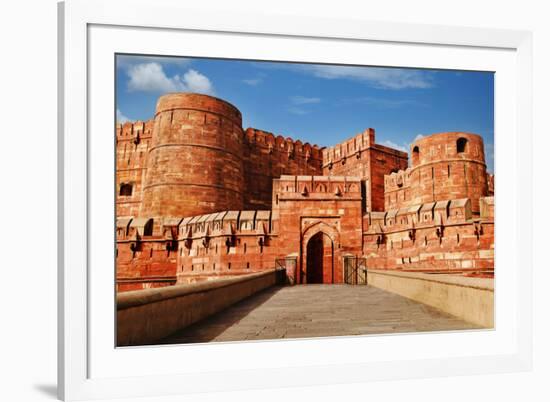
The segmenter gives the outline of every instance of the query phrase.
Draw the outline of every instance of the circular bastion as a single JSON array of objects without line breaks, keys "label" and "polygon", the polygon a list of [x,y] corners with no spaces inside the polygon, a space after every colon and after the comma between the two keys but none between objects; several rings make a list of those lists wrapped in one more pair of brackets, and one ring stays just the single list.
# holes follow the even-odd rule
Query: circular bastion
[{"label": "circular bastion", "polygon": [[488,188],[483,138],[476,134],[461,132],[446,132],[423,137],[412,143],[410,148],[411,166],[409,180],[411,187],[411,203],[417,204],[450,199],[471,198],[472,212],[479,213],[479,198],[488,195]]},{"label": "circular bastion", "polygon": [[191,216],[216,212],[221,204],[227,210],[240,210],[243,206],[244,177],[243,172],[243,134],[241,113],[236,107],[225,101],[211,96],[192,93],[172,93],[160,97],[157,103],[153,130],[152,143],[147,156],[147,168],[143,189],[143,199],[140,211],[141,216]]}]

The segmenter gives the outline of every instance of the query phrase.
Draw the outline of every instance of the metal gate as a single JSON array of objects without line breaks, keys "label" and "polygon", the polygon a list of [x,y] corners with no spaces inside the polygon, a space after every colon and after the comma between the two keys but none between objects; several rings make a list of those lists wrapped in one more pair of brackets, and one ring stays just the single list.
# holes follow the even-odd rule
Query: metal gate
[{"label": "metal gate", "polygon": [[344,256],[344,282],[348,284],[355,285],[367,285],[367,267],[366,258],[362,257],[348,256]]}]

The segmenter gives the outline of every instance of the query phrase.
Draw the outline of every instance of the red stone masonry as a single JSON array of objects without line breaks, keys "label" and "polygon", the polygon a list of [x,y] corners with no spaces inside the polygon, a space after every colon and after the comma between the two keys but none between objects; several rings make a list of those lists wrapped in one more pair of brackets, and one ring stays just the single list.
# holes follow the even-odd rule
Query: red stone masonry
[{"label": "red stone masonry", "polygon": [[125,123],[116,127],[117,290],[122,291],[201,281],[256,272],[279,266],[286,268],[288,283],[345,283],[344,258],[365,257],[368,268],[484,276],[492,276],[494,271],[494,175],[487,175],[482,138],[474,134],[458,132],[436,134],[419,139],[411,145],[411,166],[407,154],[375,143],[375,129],[369,129],[335,146],[324,148],[253,128],[243,130],[241,113],[236,107],[220,99],[200,94],[176,93],[162,96],[158,101],[154,119],[146,122]]},{"label": "red stone masonry", "polygon": [[323,248],[330,247],[332,259],[323,258],[316,268],[323,283],[342,283],[344,279],[342,262],[345,255],[356,256],[362,254],[362,212],[361,179],[357,177],[343,176],[283,176],[274,182],[274,197],[273,214],[277,219],[277,224],[273,227],[277,234],[276,253],[279,257],[296,256],[297,260],[296,271],[287,273],[293,283],[308,283],[317,277],[310,272],[312,268],[308,262],[308,242],[322,233]]},{"label": "red stone masonry", "polygon": [[117,168],[116,181],[116,200],[117,216],[137,216],[142,202],[142,195],[143,179],[147,164],[146,160],[152,137],[153,121],[141,122],[119,124],[116,127],[116,164]]},{"label": "red stone masonry", "polygon": [[409,171],[401,172],[395,176],[387,179],[386,209],[395,208],[417,204],[448,199],[468,198],[472,200],[472,210],[474,214],[479,214],[479,198],[489,194],[488,183],[489,181],[485,161],[483,139],[475,134],[458,132],[436,134],[421,138],[411,145],[412,164]]},{"label": "red stone masonry", "polygon": [[468,275],[492,276],[494,271],[494,197],[481,198],[482,214],[477,218],[473,216],[470,199],[447,200],[417,205],[381,213],[371,213],[364,225],[367,229],[363,234],[363,252],[370,264],[378,269],[396,269],[406,271],[417,271],[439,273],[457,273]]},{"label": "red stone masonry", "polygon": [[252,128],[247,128],[245,134],[244,161],[245,198],[244,203],[244,209],[270,209],[271,205],[273,186],[273,180],[283,175],[322,175],[322,153],[317,145],[304,144],[300,141],[295,141],[288,137],[278,136],[268,132]]},{"label": "red stone masonry", "polygon": [[158,101],[155,115],[152,141],[147,159],[147,168],[143,188],[143,199],[140,211],[140,215],[159,216],[188,216],[217,211],[221,205],[230,209],[241,209],[243,204],[244,179],[243,174],[243,135],[241,114],[233,105],[218,99],[198,94],[177,93],[162,96]]},{"label": "red stone masonry", "polygon": [[408,162],[407,153],[403,152],[375,143],[375,130],[370,128],[365,131],[337,145],[323,149],[323,174],[339,176],[345,175],[359,177],[362,181],[362,192],[364,200],[363,211],[384,211],[384,175],[407,168]]}]

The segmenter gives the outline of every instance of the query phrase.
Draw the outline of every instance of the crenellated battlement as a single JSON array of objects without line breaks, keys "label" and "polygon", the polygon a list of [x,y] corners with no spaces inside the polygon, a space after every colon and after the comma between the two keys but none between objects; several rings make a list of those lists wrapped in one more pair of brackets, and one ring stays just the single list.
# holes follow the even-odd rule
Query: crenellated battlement
[{"label": "crenellated battlement", "polygon": [[137,241],[158,239],[183,241],[207,237],[226,236],[236,235],[240,233],[247,234],[255,233],[261,235],[267,235],[271,233],[272,223],[272,210],[243,210],[241,211],[226,211],[183,218],[173,217],[135,217],[131,216],[119,217],[116,223],[118,240]]},{"label": "crenellated battlement", "polygon": [[245,143],[252,147],[257,146],[268,150],[269,155],[274,152],[284,153],[293,157],[305,158],[307,160],[312,159],[321,160],[322,156],[320,147],[316,144],[312,145],[308,143],[303,143],[299,140],[295,140],[290,137],[284,137],[281,135],[276,135],[270,132],[250,127],[245,130]]},{"label": "crenellated battlement", "polygon": [[334,146],[324,148],[322,152],[323,160],[323,165],[324,167],[330,164],[340,163],[344,159],[359,155],[359,159],[362,151],[374,145],[375,141],[375,129],[369,128],[362,132]]},{"label": "crenellated battlement", "polygon": [[263,236],[271,233],[272,222],[271,211],[267,210],[245,210],[241,211],[223,211],[211,214],[201,215],[193,217],[184,218],[179,227],[179,240],[188,241],[207,237],[212,238],[223,236],[227,237],[236,236],[242,234],[247,235],[254,234]]},{"label": "crenellated battlement", "polygon": [[378,268],[441,273],[454,273],[492,276],[494,271],[494,197],[484,197],[479,200],[482,206],[482,213],[479,218],[473,216],[471,199],[453,199],[414,205],[409,207],[367,214],[364,220],[366,230],[363,234],[363,250],[370,262]]},{"label": "crenellated battlement", "polygon": [[411,196],[411,169],[407,167],[407,169],[394,172],[384,176],[384,201],[385,211],[389,210],[404,207],[410,204]]},{"label": "crenellated battlement", "polygon": [[316,145],[311,145],[289,137],[285,138],[280,135],[276,136],[272,133],[252,128],[248,128],[245,132],[244,149],[245,182],[246,192],[245,202],[243,207],[249,209],[267,209],[272,207],[273,181],[283,175],[318,175],[322,173],[321,149]]},{"label": "crenellated battlement", "polygon": [[274,196],[278,204],[278,200],[287,199],[317,199],[321,200],[332,199],[341,199],[361,197],[361,181],[359,177],[341,176],[296,176],[284,175],[274,181]]},{"label": "crenellated battlement", "polygon": [[402,189],[410,187],[410,168],[393,172],[384,176],[384,180],[385,190],[386,193],[394,191],[402,190]]},{"label": "crenellated battlement", "polygon": [[408,168],[408,154],[376,143],[374,129],[370,128],[341,143],[323,150],[323,174],[329,176],[357,176],[363,181],[364,191],[363,195],[364,199],[363,212],[370,211],[384,211],[384,175],[396,171]]},{"label": "crenellated battlement", "polygon": [[377,150],[399,158],[406,158],[408,157],[407,153],[379,144],[375,143],[375,131],[373,128],[369,128],[362,132],[334,146],[324,148],[322,151],[323,155],[323,167],[333,166],[331,165],[344,163],[347,159],[352,158],[361,159],[362,157],[361,153],[367,149],[372,148]]},{"label": "crenellated battlement", "polygon": [[153,133],[154,120],[150,120],[144,121],[140,121],[120,123],[116,125],[116,135],[117,141],[133,141],[137,138],[148,138],[152,137]]},{"label": "crenellated battlement", "polygon": [[451,199],[414,205],[397,209],[392,209],[382,212],[375,212],[367,214],[367,225],[369,232],[377,231],[382,232],[387,232],[406,229],[416,229],[426,226],[441,226],[468,223],[481,220],[488,221],[494,220],[494,197],[482,197],[479,201],[483,202],[484,208],[482,214],[478,217],[474,217],[472,213],[472,204],[470,199]]}]

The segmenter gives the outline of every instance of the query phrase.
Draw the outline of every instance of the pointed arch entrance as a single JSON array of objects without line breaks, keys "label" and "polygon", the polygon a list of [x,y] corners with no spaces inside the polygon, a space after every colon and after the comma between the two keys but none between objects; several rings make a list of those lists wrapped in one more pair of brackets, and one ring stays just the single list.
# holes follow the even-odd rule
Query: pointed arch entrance
[{"label": "pointed arch entrance", "polygon": [[320,231],[308,240],[306,254],[306,283],[312,284],[317,283],[334,283],[334,243],[328,235],[321,231]]},{"label": "pointed arch entrance", "polygon": [[323,283],[327,284],[336,283],[342,283],[343,279],[342,269],[340,269],[340,236],[337,226],[337,222],[328,222],[321,220],[309,221],[302,231],[300,274],[296,283]]}]

